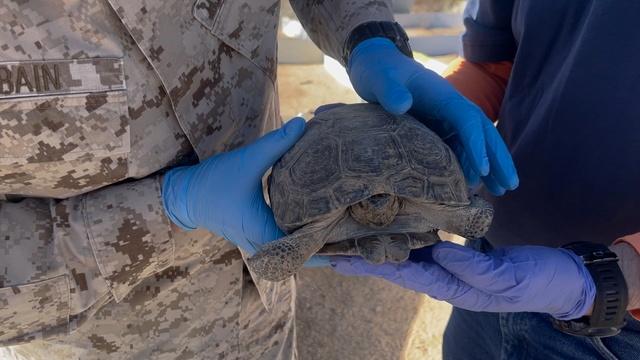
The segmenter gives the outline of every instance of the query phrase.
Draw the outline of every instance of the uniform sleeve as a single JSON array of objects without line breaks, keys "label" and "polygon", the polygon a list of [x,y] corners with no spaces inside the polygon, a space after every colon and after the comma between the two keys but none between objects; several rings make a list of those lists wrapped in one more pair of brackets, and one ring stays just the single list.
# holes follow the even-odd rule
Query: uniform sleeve
[{"label": "uniform sleeve", "polygon": [[512,67],[512,63],[507,61],[491,63],[475,63],[459,58],[451,63],[443,75],[462,95],[480,107],[488,118],[494,121],[497,121],[499,113],[511,72]]},{"label": "uniform sleeve", "polygon": [[65,335],[71,331],[98,306],[112,300],[120,301],[143,279],[169,266],[173,262],[174,246],[169,221],[163,211],[159,178],[151,177],[133,182],[115,185],[80,196],[62,200],[28,198],[17,202],[0,201],[0,231],[2,238],[0,253],[0,346]]},{"label": "uniform sleeve", "polygon": [[324,53],[341,62],[343,49],[348,36],[355,27],[363,23],[371,21],[393,21],[393,14],[390,8],[389,1],[381,0],[326,0],[322,1],[312,0],[290,0],[291,5],[306,31],[314,42]]},{"label": "uniform sleeve", "polygon": [[514,0],[469,0],[464,13],[464,18],[465,32],[462,37],[463,50],[464,58],[473,62],[488,62],[513,61],[516,51],[516,44],[511,25],[514,2]]}]

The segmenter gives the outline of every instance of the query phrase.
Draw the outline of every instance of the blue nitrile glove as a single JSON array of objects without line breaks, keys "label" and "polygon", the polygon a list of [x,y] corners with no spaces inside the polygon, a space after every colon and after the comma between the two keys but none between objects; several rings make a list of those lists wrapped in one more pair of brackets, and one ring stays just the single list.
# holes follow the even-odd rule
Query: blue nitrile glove
[{"label": "blue nitrile glove", "polygon": [[421,249],[419,258],[412,254],[412,259],[400,264],[387,263],[380,265],[373,265],[360,258],[332,258],[332,264],[336,271],[344,275],[380,277],[405,288],[421,292],[439,300],[444,300],[457,307],[474,311],[501,312],[533,312],[548,313],[562,321],[581,317],[589,312],[595,299],[595,285],[591,276],[579,258],[568,250],[537,246],[517,246],[493,250],[485,254],[466,247],[449,242],[441,242],[431,248]]},{"label": "blue nitrile glove", "polygon": [[[303,134],[305,129],[305,121],[301,118],[294,118],[282,127],[267,134],[253,143],[230,152],[220,154],[209,158],[197,165],[172,169],[164,175],[162,196],[166,214],[176,225],[186,230],[204,228],[225,238],[251,255],[255,254],[261,245],[285,236],[276,224],[272,211],[265,202],[263,194],[262,178],[266,171],[287,151],[292,147]],[[305,265],[310,266],[319,266],[328,265],[328,259],[321,257],[314,257]]]},{"label": "blue nitrile glove", "polygon": [[381,104],[388,111],[395,114],[410,113],[441,137],[455,152],[470,186],[478,185],[481,177],[488,190],[497,195],[502,195],[507,190],[516,189],[519,181],[510,153],[494,125],[477,106],[459,94],[447,80],[400,52],[390,40],[383,38],[373,38],[364,41],[356,46],[350,57],[347,70],[352,83],[358,94],[367,101]]}]

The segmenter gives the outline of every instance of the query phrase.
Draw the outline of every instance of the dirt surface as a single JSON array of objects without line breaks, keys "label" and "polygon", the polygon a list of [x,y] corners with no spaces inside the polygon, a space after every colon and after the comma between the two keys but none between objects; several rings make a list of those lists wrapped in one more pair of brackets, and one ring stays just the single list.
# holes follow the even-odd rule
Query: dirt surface
[{"label": "dirt surface", "polygon": [[[328,269],[305,269],[298,276],[298,298],[297,305],[298,347],[301,360],[339,360],[384,359],[435,360],[440,359],[442,333],[451,309],[447,304],[435,301],[424,296],[398,287],[377,279],[343,277]],[[340,85],[319,65],[280,65],[278,81],[282,117],[287,119],[302,113],[309,119],[314,109],[319,105],[338,102],[351,103],[360,101],[358,96],[350,89]]]},{"label": "dirt surface", "polygon": [[457,11],[461,11],[465,4],[465,0],[416,0],[412,8],[412,12],[424,12]]},{"label": "dirt surface", "polygon": [[450,306],[377,279],[343,277],[328,269],[305,269],[298,276],[298,299],[297,303],[298,347],[301,360],[326,360],[397,359],[440,359],[441,343],[441,335],[450,312]]},{"label": "dirt surface", "polygon": [[404,28],[405,31],[409,37],[426,36],[458,36],[465,30],[462,28]]},{"label": "dirt surface", "polygon": [[278,65],[278,87],[280,102],[280,108],[281,116],[285,121],[297,115],[303,115],[306,119],[310,119],[313,115],[313,111],[320,105],[333,103],[354,103],[362,101],[354,91],[341,85],[332,78],[330,74],[325,71],[323,65],[317,65]]}]

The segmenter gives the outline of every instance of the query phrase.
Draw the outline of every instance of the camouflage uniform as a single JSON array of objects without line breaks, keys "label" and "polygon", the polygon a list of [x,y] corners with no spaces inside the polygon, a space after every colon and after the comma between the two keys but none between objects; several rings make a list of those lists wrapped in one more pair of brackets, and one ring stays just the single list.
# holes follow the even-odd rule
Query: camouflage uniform
[{"label": "camouflage uniform", "polygon": [[[210,358],[295,358],[295,334],[293,318],[295,291],[293,280],[277,284],[254,283],[244,267],[240,251],[220,237],[201,230],[187,233],[173,230],[163,212],[159,178],[164,168],[188,163],[246,144],[279,124],[276,90],[276,35],[280,2],[271,0],[0,0],[0,271],[0,344],[27,358],[42,359],[102,358],[177,359]],[[338,58],[348,31],[364,21],[392,19],[384,0],[292,0],[293,6],[313,39],[327,54]]]}]

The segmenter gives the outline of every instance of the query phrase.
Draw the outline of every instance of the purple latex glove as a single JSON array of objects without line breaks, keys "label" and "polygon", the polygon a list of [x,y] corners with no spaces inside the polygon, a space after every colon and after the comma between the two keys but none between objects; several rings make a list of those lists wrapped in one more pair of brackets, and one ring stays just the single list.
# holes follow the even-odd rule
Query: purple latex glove
[{"label": "purple latex glove", "polygon": [[343,275],[380,277],[405,288],[424,293],[436,299],[446,301],[457,307],[474,311],[503,312],[533,312],[548,313],[558,319],[565,320],[578,318],[588,313],[593,305],[595,294],[595,285],[591,276],[581,260],[573,253],[564,249],[536,246],[517,246],[493,250],[485,254],[450,242],[442,242],[430,248],[422,249],[421,256],[399,264],[386,263],[381,265],[373,265],[360,258],[333,258],[332,263],[335,270]]}]

